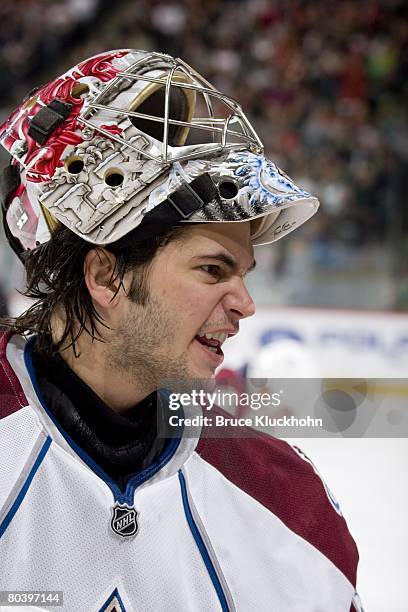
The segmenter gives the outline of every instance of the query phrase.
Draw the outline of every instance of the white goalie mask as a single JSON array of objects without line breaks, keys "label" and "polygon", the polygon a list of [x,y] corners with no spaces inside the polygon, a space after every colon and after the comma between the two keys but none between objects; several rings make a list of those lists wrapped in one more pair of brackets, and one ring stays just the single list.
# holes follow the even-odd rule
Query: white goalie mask
[{"label": "white goalie mask", "polygon": [[2,198],[6,230],[10,241],[24,252],[48,241],[54,228],[60,223],[88,242],[99,245],[112,243],[147,221],[158,217],[168,223],[250,221],[253,245],[270,243],[282,237],[310,218],[318,208],[318,201],[298,186],[263,155],[262,143],[237,102],[217,90],[182,60],[158,53],[133,50],[118,50],[96,56],[79,64],[54,81],[34,91],[0,127],[0,141],[13,158],[2,178]]}]

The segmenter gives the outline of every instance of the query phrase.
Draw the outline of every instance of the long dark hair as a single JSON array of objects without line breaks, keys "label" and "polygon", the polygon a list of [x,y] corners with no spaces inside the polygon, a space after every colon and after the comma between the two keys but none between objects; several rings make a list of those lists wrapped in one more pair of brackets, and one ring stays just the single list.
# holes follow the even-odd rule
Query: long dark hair
[{"label": "long dark hair", "polygon": [[[87,253],[92,249],[98,247],[84,240],[62,225],[58,225],[48,242],[25,255],[25,265],[27,276],[27,285],[23,295],[35,300],[34,304],[17,318],[6,317],[0,318],[0,324],[19,333],[33,332],[37,334],[37,350],[43,354],[48,355],[68,344],[76,352],[76,342],[84,331],[97,341],[103,341],[98,325],[107,326],[95,307],[86,285],[84,275],[84,264]],[[173,240],[180,238],[185,231],[185,226],[176,226],[170,228],[162,229],[152,236],[145,238],[137,228],[116,242],[108,245],[106,249],[116,257],[116,267],[109,283],[118,282],[117,292],[122,287],[124,275],[129,271],[134,271],[133,280],[127,296],[134,302],[145,304],[148,297],[148,268],[158,250]],[[54,344],[52,340],[52,319],[58,308],[63,310],[65,325],[62,335]]]}]

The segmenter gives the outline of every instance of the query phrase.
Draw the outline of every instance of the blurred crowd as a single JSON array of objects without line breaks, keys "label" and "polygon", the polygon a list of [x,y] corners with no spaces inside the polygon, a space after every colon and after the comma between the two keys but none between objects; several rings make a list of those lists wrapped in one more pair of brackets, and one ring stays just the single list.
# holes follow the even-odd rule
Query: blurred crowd
[{"label": "blurred crowd", "polygon": [[341,250],[375,244],[383,245],[390,272],[408,283],[408,215],[404,199],[407,185],[408,146],[407,92],[408,40],[407,3],[403,0],[171,0],[124,0],[108,5],[102,0],[37,0],[14,2],[3,0],[0,9],[0,81],[3,105],[10,105],[42,77],[42,81],[87,55],[111,48],[125,47],[161,50],[184,58],[220,89],[240,101],[264,142],[267,154],[304,187],[320,198],[323,205],[320,214],[303,230],[311,244],[313,264],[325,268],[341,266]]}]

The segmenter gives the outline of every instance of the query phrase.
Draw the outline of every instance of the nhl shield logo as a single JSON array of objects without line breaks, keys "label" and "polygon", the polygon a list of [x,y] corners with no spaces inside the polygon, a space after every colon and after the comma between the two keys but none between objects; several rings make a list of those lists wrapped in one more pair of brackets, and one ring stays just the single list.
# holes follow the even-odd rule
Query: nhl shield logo
[{"label": "nhl shield logo", "polygon": [[124,537],[134,536],[138,532],[137,513],[135,509],[126,505],[120,505],[118,504],[113,507],[113,513],[111,521],[111,529],[117,534]]}]

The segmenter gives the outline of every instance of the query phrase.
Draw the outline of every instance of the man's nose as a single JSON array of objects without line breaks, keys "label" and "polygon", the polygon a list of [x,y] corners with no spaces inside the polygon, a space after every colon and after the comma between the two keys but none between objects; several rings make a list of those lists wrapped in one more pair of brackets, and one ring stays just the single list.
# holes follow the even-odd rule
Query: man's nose
[{"label": "man's nose", "polygon": [[244,283],[243,279],[239,277],[235,277],[231,282],[230,290],[228,292],[225,296],[223,301],[223,305],[226,311],[234,316],[234,320],[238,321],[243,318],[251,316],[255,313],[255,305]]}]

